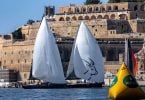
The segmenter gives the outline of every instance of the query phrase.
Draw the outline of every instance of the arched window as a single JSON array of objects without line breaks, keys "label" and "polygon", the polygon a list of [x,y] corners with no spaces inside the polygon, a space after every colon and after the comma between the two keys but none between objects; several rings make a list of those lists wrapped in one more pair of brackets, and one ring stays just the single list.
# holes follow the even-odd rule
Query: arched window
[{"label": "arched window", "polygon": [[100,10],[99,9],[97,6],[95,9],[96,12]]},{"label": "arched window", "polygon": [[90,7],[89,9],[88,7],[88,12],[92,12],[92,7]]},{"label": "arched window", "polygon": [[98,15],[97,19],[102,19],[102,15]]},{"label": "arched window", "polygon": [[102,8],[102,12],[106,11],[105,10],[105,8]]},{"label": "arched window", "polygon": [[93,15],[91,17],[92,21],[94,19],[96,19],[96,17],[97,16]]},{"label": "arched window", "polygon": [[105,8],[103,7],[101,7],[101,11],[104,12],[105,10]]},{"label": "arched window", "polygon": [[64,19],[65,18],[61,17],[60,16],[59,21],[64,21]]},{"label": "arched window", "polygon": [[66,21],[70,21],[70,17],[66,17]]},{"label": "arched window", "polygon": [[78,20],[83,20],[83,18],[84,17],[80,16],[79,15]]},{"label": "arched window", "polygon": [[80,12],[79,8],[75,8],[75,12],[78,13]]},{"label": "arched window", "polygon": [[107,9],[108,11],[112,10],[110,5],[109,7],[108,5]]},{"label": "arched window", "polygon": [[110,16],[106,15],[105,14],[104,19],[109,19],[109,17]]},{"label": "arched window", "polygon": [[114,10],[118,10],[118,6],[114,6]]},{"label": "arched window", "polygon": [[85,20],[89,20],[89,16],[85,16]]},{"label": "arched window", "polygon": [[74,16],[73,15],[72,20],[76,20],[78,19]]},{"label": "arched window", "polygon": [[82,8],[82,12],[86,12],[86,8]]},{"label": "arched window", "polygon": [[115,19],[115,14],[112,14],[110,18],[113,19]]},{"label": "arched window", "polygon": [[121,14],[119,15],[120,19],[124,19],[123,20],[127,19],[127,15],[125,14]]}]

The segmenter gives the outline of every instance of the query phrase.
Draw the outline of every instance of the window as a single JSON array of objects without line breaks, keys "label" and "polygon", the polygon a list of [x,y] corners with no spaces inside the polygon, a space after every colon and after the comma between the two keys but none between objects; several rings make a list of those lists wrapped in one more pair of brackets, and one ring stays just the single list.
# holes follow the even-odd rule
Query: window
[{"label": "window", "polygon": [[61,17],[60,16],[59,21],[64,21],[64,19],[65,18]]},{"label": "window", "polygon": [[75,11],[77,13],[79,13],[79,8],[76,8]]},{"label": "window", "polygon": [[13,64],[13,60],[11,60],[11,64]]},{"label": "window", "polygon": [[86,12],[86,8],[83,8],[83,12]]},{"label": "window", "polygon": [[25,64],[27,62],[26,58],[25,60]]},{"label": "window", "polygon": [[109,6],[108,9],[109,12],[111,10],[111,6]]},{"label": "window", "polygon": [[92,12],[92,8],[89,8],[89,12]]},{"label": "window", "polygon": [[79,15],[78,20],[83,20],[83,18],[84,17],[80,16]]},{"label": "window", "polygon": [[66,21],[70,21],[70,17],[66,17]]},{"label": "window", "polygon": [[138,5],[134,6],[134,11],[138,10],[138,6],[136,6]]},{"label": "window", "polygon": [[27,78],[27,74],[25,72],[24,76],[25,80]]},{"label": "window", "polygon": [[116,6],[115,5],[114,10],[118,10],[118,6]]},{"label": "window", "polygon": [[95,10],[98,11],[99,9],[97,6]]},{"label": "window", "polygon": [[74,17],[73,15],[72,20],[77,20],[75,16]]}]

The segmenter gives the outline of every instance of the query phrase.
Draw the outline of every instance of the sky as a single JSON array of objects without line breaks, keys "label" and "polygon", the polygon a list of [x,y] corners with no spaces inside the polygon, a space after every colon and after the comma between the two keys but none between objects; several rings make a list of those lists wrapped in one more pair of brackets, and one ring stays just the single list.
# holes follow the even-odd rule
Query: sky
[{"label": "sky", "polygon": [[[56,9],[61,6],[66,6],[70,4],[74,4],[78,5],[82,4],[87,0],[1,0],[0,3],[0,34],[8,34],[14,31],[19,27],[25,24],[26,24],[29,19],[37,20],[41,20],[41,18],[43,14],[44,10],[44,6],[54,5]],[[101,0],[101,2],[106,2],[106,0]]]}]

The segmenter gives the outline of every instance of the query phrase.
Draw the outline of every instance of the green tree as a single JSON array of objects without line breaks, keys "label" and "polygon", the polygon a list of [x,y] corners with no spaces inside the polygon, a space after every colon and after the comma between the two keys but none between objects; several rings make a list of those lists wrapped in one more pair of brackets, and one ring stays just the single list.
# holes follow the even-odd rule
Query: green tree
[{"label": "green tree", "polygon": [[19,28],[13,32],[12,33],[13,38],[16,39],[22,39],[23,38],[22,35],[21,28]]},{"label": "green tree", "polygon": [[33,25],[31,24],[35,22],[35,21],[31,19],[30,18],[27,22],[28,25]]},{"label": "green tree", "polygon": [[110,0],[107,2],[112,3],[118,3],[122,1],[118,0]]},{"label": "green tree", "polygon": [[92,4],[101,4],[100,0],[86,0],[85,4],[87,5]]},{"label": "green tree", "polygon": [[112,3],[126,2],[144,2],[145,0],[110,0],[107,2]]}]

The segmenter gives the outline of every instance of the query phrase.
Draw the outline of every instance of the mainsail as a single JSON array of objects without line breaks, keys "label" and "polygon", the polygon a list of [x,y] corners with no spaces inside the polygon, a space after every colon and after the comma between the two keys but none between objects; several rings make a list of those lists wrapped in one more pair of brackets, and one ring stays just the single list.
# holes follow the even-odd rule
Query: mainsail
[{"label": "mainsail", "polygon": [[45,17],[44,17],[41,24],[39,29],[37,35],[34,47],[33,59],[32,72],[33,77],[37,78],[38,79],[46,81],[52,83],[65,83],[65,79],[63,71],[63,69],[61,61],[60,56],[56,42],[54,37],[46,21]]},{"label": "mainsail", "polygon": [[98,44],[94,37],[88,28],[84,23],[85,22],[81,22],[81,24],[79,28],[77,36],[75,41],[73,47],[69,64],[67,73],[67,77],[74,70],[76,76],[79,78],[90,81],[90,82],[94,82],[99,83],[104,82],[104,66],[102,54]]}]

